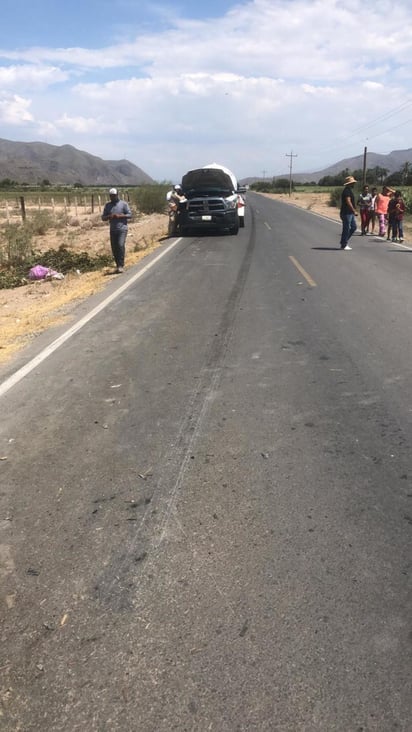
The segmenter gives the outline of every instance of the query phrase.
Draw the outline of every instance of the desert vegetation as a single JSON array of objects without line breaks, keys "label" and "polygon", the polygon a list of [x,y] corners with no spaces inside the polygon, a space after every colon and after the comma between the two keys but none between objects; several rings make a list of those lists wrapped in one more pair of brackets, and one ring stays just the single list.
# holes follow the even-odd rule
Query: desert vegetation
[{"label": "desert vegetation", "polygon": [[[106,236],[107,225],[101,221],[101,215],[107,196],[107,189],[87,188],[82,186],[64,187],[52,187],[45,181],[38,187],[22,187],[8,180],[0,182],[0,289],[17,287],[27,284],[27,275],[30,267],[39,262],[65,275],[72,271],[92,271],[110,265],[112,258],[106,247],[104,252],[79,250],[79,244],[88,232],[98,229]],[[119,194],[130,203],[135,223],[146,216],[165,212],[165,196],[168,185],[164,184],[149,184],[123,190],[119,189]]]}]

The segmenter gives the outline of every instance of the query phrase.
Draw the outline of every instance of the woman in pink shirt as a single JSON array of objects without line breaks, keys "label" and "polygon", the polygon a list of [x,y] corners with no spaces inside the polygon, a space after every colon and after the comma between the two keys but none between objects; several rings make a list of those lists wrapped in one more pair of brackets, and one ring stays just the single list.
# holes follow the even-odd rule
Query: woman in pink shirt
[{"label": "woman in pink shirt", "polygon": [[379,236],[384,237],[386,233],[387,213],[389,201],[394,192],[390,187],[384,186],[381,193],[376,196],[375,203],[375,212],[377,216],[379,225]]}]

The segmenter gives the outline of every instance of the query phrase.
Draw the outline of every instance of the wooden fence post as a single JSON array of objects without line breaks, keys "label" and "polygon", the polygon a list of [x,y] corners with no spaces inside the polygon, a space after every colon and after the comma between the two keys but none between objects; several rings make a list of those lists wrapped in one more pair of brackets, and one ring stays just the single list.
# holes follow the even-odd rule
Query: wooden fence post
[{"label": "wooden fence post", "polygon": [[21,196],[20,199],[20,204],[22,220],[23,222],[27,219],[26,218],[25,201],[23,196]]},{"label": "wooden fence post", "polygon": [[94,194],[92,194],[91,197],[91,212],[93,215],[94,211]]}]

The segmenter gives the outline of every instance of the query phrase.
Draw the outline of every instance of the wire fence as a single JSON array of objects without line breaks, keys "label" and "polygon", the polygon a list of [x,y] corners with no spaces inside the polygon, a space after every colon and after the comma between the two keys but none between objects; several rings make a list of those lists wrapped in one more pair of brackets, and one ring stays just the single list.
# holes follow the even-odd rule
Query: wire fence
[{"label": "wire fence", "polygon": [[[89,195],[66,195],[62,196],[54,195],[49,196],[45,195],[34,195],[0,196],[0,223],[16,223],[25,221],[28,213],[39,212],[46,211],[54,216],[58,213],[63,213],[67,216],[73,216],[77,217],[82,214],[87,214],[102,213],[103,208],[107,200],[107,196],[93,193]],[[123,192],[122,196],[125,200],[129,200],[129,196],[127,192]]]}]

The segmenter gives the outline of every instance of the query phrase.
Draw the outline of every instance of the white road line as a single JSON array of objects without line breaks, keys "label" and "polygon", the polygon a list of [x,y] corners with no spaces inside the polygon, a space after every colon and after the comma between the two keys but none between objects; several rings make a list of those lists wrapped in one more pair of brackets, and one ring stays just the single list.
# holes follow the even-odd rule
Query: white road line
[{"label": "white road line", "polygon": [[404,245],[400,243],[394,242],[390,242],[395,246],[397,246],[409,251],[412,251],[411,247],[406,245]]},{"label": "white road line", "polygon": [[267,230],[271,230],[271,227],[265,220],[264,225],[269,229]]},{"label": "white road line", "polygon": [[0,385],[0,397],[6,393],[68,340],[121,294],[139,279],[159,261],[181,241],[181,237],[174,241],[144,267],[129,279],[121,286],[64,333],[55,340],[35,357],[24,366],[17,371]]}]

